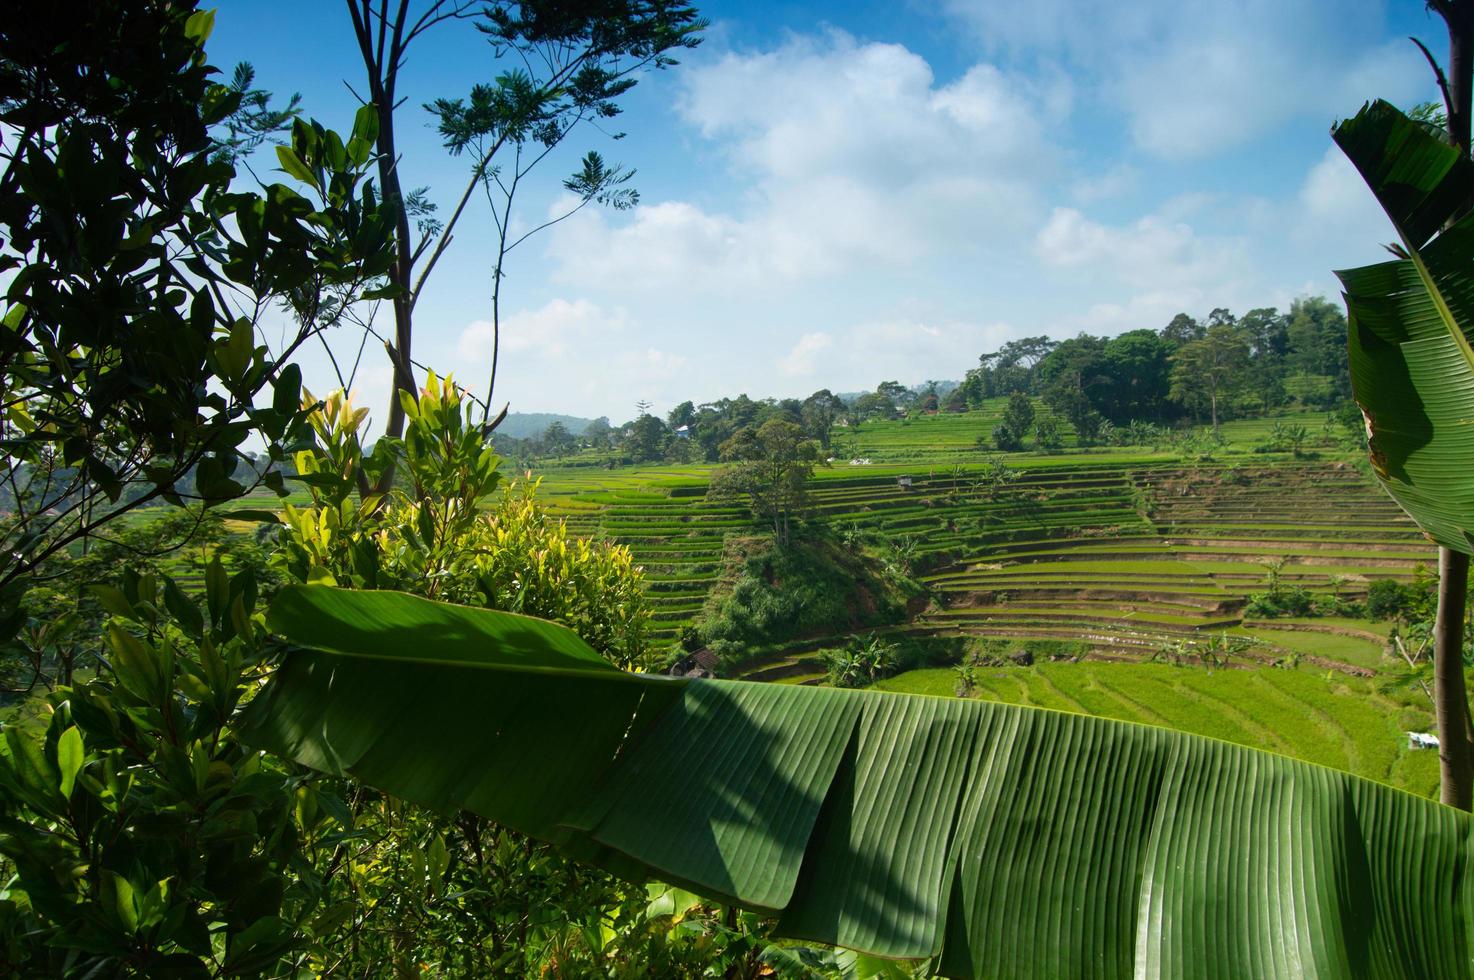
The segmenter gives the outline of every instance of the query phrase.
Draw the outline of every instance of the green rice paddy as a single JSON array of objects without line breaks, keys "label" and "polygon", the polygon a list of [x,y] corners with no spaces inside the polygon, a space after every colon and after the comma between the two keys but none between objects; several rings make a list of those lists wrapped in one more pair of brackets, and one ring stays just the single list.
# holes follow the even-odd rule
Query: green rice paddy
[{"label": "green rice paddy", "polygon": [[[1162,726],[1258,748],[1345,770],[1425,796],[1437,793],[1438,763],[1436,751],[1408,749],[1405,730],[1427,730],[1433,720],[1427,705],[1381,693],[1373,680],[1299,670],[1207,670],[1158,664],[1080,662],[975,670],[976,697]],[[879,690],[953,697],[958,675],[951,668],[913,671],[875,684]]]},{"label": "green rice paddy", "polygon": [[[1226,443],[1207,460],[1187,460],[1165,447],[1078,448],[1003,456],[1018,478],[1001,488],[982,478],[995,454],[974,447],[997,420],[1000,404],[979,412],[864,424],[834,433],[833,464],[814,473],[811,521],[911,554],[931,599],[909,622],[886,632],[1028,646],[1041,640],[1067,644],[1085,660],[977,669],[977,696],[1166,726],[1293,755],[1430,795],[1437,786],[1437,753],[1407,749],[1406,731],[1431,727],[1429,704],[1416,688],[1383,683],[1401,664],[1384,653],[1387,624],[1341,619],[1265,620],[1246,615],[1250,596],[1277,586],[1357,600],[1377,577],[1405,580],[1436,555],[1414,525],[1344,450],[1323,449],[1307,458],[1253,452],[1278,421],[1321,431],[1325,416],[1313,414],[1225,423]],[[542,471],[544,499],[580,533],[603,535],[629,545],[648,573],[659,641],[673,642],[696,621],[720,575],[724,536],[760,530],[742,505],[705,499],[709,465],[660,465],[606,470],[586,466]],[[823,683],[815,650],[844,638],[815,638],[767,653],[737,673],[778,683]],[[913,671],[881,683],[887,689],[953,696],[957,673],[943,668]],[[1223,634],[1231,643],[1227,669],[1206,670],[1198,656]]]}]

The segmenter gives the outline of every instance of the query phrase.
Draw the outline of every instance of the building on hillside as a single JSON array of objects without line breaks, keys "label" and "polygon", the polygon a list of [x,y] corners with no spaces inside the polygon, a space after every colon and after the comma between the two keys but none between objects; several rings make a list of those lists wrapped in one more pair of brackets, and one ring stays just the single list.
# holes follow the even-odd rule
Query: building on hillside
[{"label": "building on hillside", "polygon": [[682,657],[673,664],[667,673],[671,676],[693,678],[715,678],[720,667],[720,659],[710,649],[701,649]]}]

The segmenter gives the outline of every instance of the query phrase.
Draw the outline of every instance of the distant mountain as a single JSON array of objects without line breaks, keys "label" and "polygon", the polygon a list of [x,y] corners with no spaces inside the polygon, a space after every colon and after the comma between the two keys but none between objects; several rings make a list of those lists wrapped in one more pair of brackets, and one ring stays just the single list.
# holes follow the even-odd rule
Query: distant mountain
[{"label": "distant mountain", "polygon": [[517,439],[525,439],[535,436],[540,436],[554,421],[561,422],[571,435],[581,435],[593,420],[586,418],[550,413],[509,413],[505,419],[497,429],[497,433]]}]

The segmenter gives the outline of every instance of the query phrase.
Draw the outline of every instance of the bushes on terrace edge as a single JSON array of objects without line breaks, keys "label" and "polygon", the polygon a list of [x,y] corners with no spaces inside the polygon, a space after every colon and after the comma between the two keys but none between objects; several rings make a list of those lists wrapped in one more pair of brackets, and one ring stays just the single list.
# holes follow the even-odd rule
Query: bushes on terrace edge
[{"label": "bushes on terrace edge", "polygon": [[865,553],[852,553],[833,539],[814,531],[809,537],[795,539],[787,549],[777,549],[770,538],[729,538],[726,547],[727,573],[707,602],[697,626],[703,639],[723,660],[733,664],[761,647],[801,637],[847,633],[862,627],[899,621],[905,614],[905,601],[911,593],[895,574],[878,574],[876,566]]}]

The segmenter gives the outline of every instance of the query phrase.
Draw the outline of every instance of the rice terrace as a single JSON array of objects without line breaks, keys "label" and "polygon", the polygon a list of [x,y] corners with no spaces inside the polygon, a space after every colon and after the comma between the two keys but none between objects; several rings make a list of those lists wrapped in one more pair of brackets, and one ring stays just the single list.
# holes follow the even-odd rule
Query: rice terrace
[{"label": "rice terrace", "polygon": [[[826,682],[822,652],[869,631],[934,652],[938,662],[878,682],[882,689],[953,695],[958,683],[957,663],[981,656],[989,665],[970,669],[972,695],[1179,728],[1343,768],[1427,795],[1437,788],[1437,754],[1409,748],[1406,731],[1429,729],[1431,707],[1416,686],[1398,686],[1406,666],[1389,637],[1392,621],[1366,619],[1365,599],[1373,581],[1410,582],[1436,565],[1436,551],[1350,452],[1318,450],[1315,460],[1254,452],[1276,423],[1323,425],[1323,414],[1227,424],[1224,446],[1207,459],[1193,459],[1173,450],[1070,450],[1007,459],[1011,479],[1003,492],[985,478],[998,462],[973,444],[989,434],[989,420],[970,414],[862,424],[835,442],[843,458],[815,473],[810,505],[813,522],[884,560],[903,549],[922,589],[891,622],[868,616],[858,594],[848,615],[721,665],[720,675],[801,684]],[[706,468],[656,465],[616,470],[569,466],[536,471],[550,508],[580,534],[603,535],[629,546],[644,569],[659,641],[675,642],[733,582],[723,542],[759,532],[744,506],[706,500]],[[1352,615],[1255,615],[1250,598],[1277,589],[1344,603]],[[870,453],[871,466],[848,466],[850,447]]]}]

